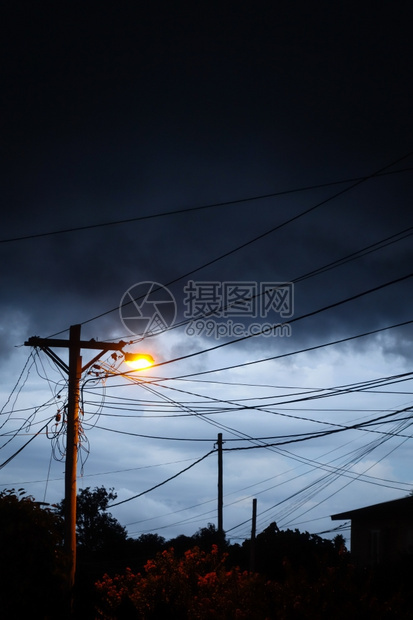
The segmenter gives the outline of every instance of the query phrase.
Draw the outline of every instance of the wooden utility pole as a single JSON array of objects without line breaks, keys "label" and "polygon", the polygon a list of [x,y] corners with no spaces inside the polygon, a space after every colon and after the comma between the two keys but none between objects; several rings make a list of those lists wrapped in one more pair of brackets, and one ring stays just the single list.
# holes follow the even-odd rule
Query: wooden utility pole
[{"label": "wooden utility pole", "polygon": [[69,586],[72,590],[75,581],[76,559],[76,514],[77,492],[77,457],[79,438],[79,404],[80,382],[82,370],[82,359],[80,353],[80,324],[70,327],[69,346],[69,370],[68,393],[67,426],[65,476],[65,548],[69,563],[68,576]]},{"label": "wooden utility pole", "polygon": [[[76,566],[76,514],[77,492],[77,463],[79,428],[79,415],[80,381],[83,372],[90,367],[107,351],[121,351],[127,343],[121,341],[117,343],[106,343],[93,340],[87,341],[80,341],[81,325],[70,326],[69,340],[33,337],[24,343],[25,345],[40,348],[68,375],[67,439],[65,466],[65,549],[68,564],[67,573],[67,581],[69,604],[72,608]],[[81,349],[101,350],[98,354],[82,368]],[[64,362],[50,347],[65,348],[69,350],[69,366]]]},{"label": "wooden utility pole", "polygon": [[223,446],[222,433],[218,433],[218,439],[217,443],[218,449],[218,532],[222,537],[224,533],[223,526],[223,449],[222,451]]}]

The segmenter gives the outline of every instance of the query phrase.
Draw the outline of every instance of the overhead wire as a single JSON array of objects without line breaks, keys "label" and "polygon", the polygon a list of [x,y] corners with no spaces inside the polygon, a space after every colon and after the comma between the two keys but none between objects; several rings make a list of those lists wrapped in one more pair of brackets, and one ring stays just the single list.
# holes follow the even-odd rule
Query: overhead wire
[{"label": "overhead wire", "polygon": [[[413,234],[413,226],[381,239],[358,250],[324,265],[314,269],[300,276],[290,279],[288,282],[294,285],[311,278],[343,265],[393,244],[407,238]],[[144,338],[153,338],[181,327],[191,325],[195,319],[188,318],[150,334],[146,334]],[[197,315],[197,321],[205,319],[223,311],[230,309],[232,304],[221,305],[218,310],[213,310]],[[247,298],[246,301],[250,301],[262,297],[263,293],[257,293]],[[142,341],[140,336],[137,341]]]},{"label": "overhead wire", "polygon": [[[174,387],[167,384],[163,384],[152,381],[152,385],[193,396],[197,396],[216,403],[230,405],[229,409],[220,407],[217,411],[220,413],[227,413],[233,411],[258,411],[302,421],[340,426],[339,424],[307,417],[294,415],[290,413],[282,412],[278,411],[280,401],[277,400],[272,403],[267,403],[265,406],[254,404],[241,404],[240,399],[224,399],[203,394],[201,395]],[[326,388],[313,388],[309,390],[310,396],[302,396],[298,398],[281,401],[281,404],[286,404],[330,397],[358,392],[365,392],[374,387],[412,380],[413,373],[409,372],[391,376],[374,379],[366,381]],[[211,415],[214,411],[208,411],[202,410],[203,415]],[[278,407],[275,411],[269,408],[272,406]],[[286,398],[286,395],[282,395],[275,398]],[[250,398],[246,400],[254,400],[255,404],[256,399]],[[322,392],[315,395],[314,392]],[[377,393],[376,389],[372,393]]]},{"label": "overhead wire", "polygon": [[[277,516],[278,522],[283,526],[290,524],[293,521],[285,522],[286,519],[321,492],[337,479],[342,477],[341,473],[337,475],[333,474],[329,474],[323,479],[321,478],[318,485],[311,489],[310,493],[300,498],[300,500],[292,506],[284,508],[280,515]],[[317,503],[310,506],[303,512],[298,515],[297,519],[318,507],[323,503],[341,491],[353,482],[361,478],[361,475],[364,474],[390,455],[393,452],[401,446],[399,444],[388,451],[388,452],[367,466],[362,472],[358,473],[352,478]],[[383,438],[376,442],[372,442],[372,444],[360,450],[356,460],[348,464],[345,468],[347,470],[367,456],[385,442],[387,438]],[[401,443],[402,445],[408,440],[404,439]]]},{"label": "overhead wire", "polygon": [[[356,294],[350,296],[317,309],[306,313],[298,317],[294,317],[289,320],[290,325],[301,320],[309,318],[326,311],[356,300],[368,295],[384,289],[388,287],[405,281],[413,277],[413,271],[405,275],[386,282]],[[203,354],[222,349],[222,348],[257,337],[264,334],[267,328],[265,328],[255,333],[245,335],[201,350],[183,355],[173,359],[162,362],[158,362],[153,366],[156,368],[180,361],[190,359]],[[398,324],[397,326],[410,324],[413,320]],[[257,361],[241,364],[240,366],[257,363]],[[307,350],[311,350],[320,347],[314,347]],[[125,375],[128,373],[120,373]],[[192,375],[184,375],[187,376],[194,376]],[[376,333],[373,331],[370,333]]]},{"label": "overhead wire", "polygon": [[[31,369],[34,364],[34,357],[32,351],[28,356],[17,380],[11,391],[4,404],[0,410],[0,415],[5,415],[7,416],[4,421],[0,424],[0,429],[4,427],[7,423],[14,410],[17,400],[28,379]],[[8,406],[11,401],[14,395],[14,399],[10,412],[5,412],[6,407]],[[29,364],[30,360],[31,362],[30,367]],[[25,378],[23,379],[24,374]]]},{"label": "overhead wire", "polygon": [[123,504],[133,500],[158,488],[173,480],[204,460],[217,450],[215,448],[210,451],[185,468],[173,475],[169,477],[165,480],[155,485],[150,488],[135,495],[115,503],[108,505],[108,508],[112,508]]},{"label": "overhead wire", "polygon": [[[410,322],[411,321],[404,323],[405,324],[409,324]],[[412,275],[413,275],[413,274],[409,274],[411,275],[405,277],[410,277]],[[176,360],[172,360],[168,363],[172,363],[170,362],[174,361]],[[302,317],[300,318],[304,318],[306,317]],[[397,325],[399,326],[402,324]],[[389,328],[384,328],[387,329]],[[177,358],[180,359],[182,358]],[[158,487],[153,487],[156,488]],[[369,176],[368,178],[370,178]],[[101,316],[100,314],[99,316]],[[91,320],[93,320],[92,318]],[[393,325],[392,327],[394,327]],[[346,191],[347,191],[347,190],[346,189]],[[315,207],[314,206],[314,208],[315,208]],[[333,305],[333,307],[334,307],[334,306]],[[321,311],[321,310],[320,309],[320,311]],[[381,331],[381,330],[380,329],[380,331]],[[373,332],[372,331],[372,333],[373,333]],[[281,357],[282,357],[282,356],[281,355]],[[132,499],[132,498],[131,497],[131,499]]]},{"label": "overhead wire", "polygon": [[[203,210],[223,207],[262,200],[305,191],[310,191],[347,183],[362,182],[372,177],[370,176],[358,176],[344,179],[285,190],[225,201],[167,211],[130,218],[121,219],[100,223],[81,226],[76,226],[68,228],[8,238],[0,239],[0,243],[8,243],[64,234],[75,232],[131,223],[186,213],[196,212]],[[403,173],[413,170],[412,167],[402,169],[378,172],[375,176],[379,177]]]},{"label": "overhead wire", "polygon": [[[320,469],[318,468],[326,469],[329,473],[306,486],[292,495],[277,503],[273,508],[278,506],[300,494],[305,493],[307,489],[311,489],[315,488],[314,494],[321,491],[320,484],[325,483],[330,484],[329,479],[333,482],[338,477],[343,475],[352,477],[350,481],[361,478],[366,473],[364,472],[355,476],[345,472],[350,466],[354,466],[355,463],[367,454],[387,440],[390,436],[384,437],[373,441],[365,448],[361,451],[358,449],[356,453],[356,461],[354,457],[348,460],[344,470],[343,467],[332,467],[328,464],[324,464],[317,461],[314,462],[313,469]],[[308,460],[303,457],[286,453],[286,455],[296,460],[305,462]],[[245,524],[247,522],[243,522],[233,527],[226,530],[227,532],[232,531]],[[405,423],[408,426],[413,423],[410,415],[408,419]],[[309,501],[309,497],[305,496],[302,503]],[[284,448],[279,454],[283,454],[286,452]],[[363,477],[363,481],[370,481],[367,477],[367,480]],[[304,474],[300,474],[298,477],[302,475],[308,475],[305,471]],[[227,452],[232,450],[230,449],[224,449]],[[289,482],[291,483],[291,479],[282,483]],[[263,511],[266,512],[272,508]],[[277,514],[277,521],[279,517]],[[260,493],[256,493],[257,496]]]},{"label": "overhead wire", "polygon": [[[342,476],[347,477],[351,477],[349,468],[358,463],[366,455],[359,448],[348,453],[350,455],[354,453],[355,455],[347,460],[343,466],[329,470],[324,463],[321,468],[326,469],[328,473],[319,477],[293,493],[278,502],[274,505],[262,511],[259,516],[257,522],[262,527],[269,522],[275,521],[281,525],[286,514],[292,514],[319,493]],[[227,533],[238,529],[250,521],[248,519],[226,530]],[[290,502],[285,508],[269,516],[267,516],[270,511],[288,502]],[[294,480],[309,474],[305,472],[288,480],[281,484],[290,483]],[[368,455],[377,445],[369,444],[368,448],[363,448]],[[355,473],[350,482],[360,478],[365,472],[359,474]],[[296,503],[291,502],[296,498],[299,498]],[[293,458],[297,458],[295,454]],[[366,471],[371,468],[370,466]],[[319,469],[314,467],[313,469]]]},{"label": "overhead wire", "polygon": [[[103,472],[88,473],[83,475],[82,478],[87,478],[105,476],[114,474],[119,473],[123,473],[158,467],[166,467],[164,466],[190,461],[193,459],[188,458],[186,459],[181,459],[173,461],[153,464],[149,464],[137,467],[129,468],[125,468],[114,470],[110,470]],[[15,486],[19,484],[45,484],[48,480],[46,477],[45,479],[35,480],[30,480],[15,482],[8,482],[7,485],[11,485]],[[61,476],[51,479],[49,477],[49,481],[61,481],[65,478]],[[0,486],[7,486],[1,483],[0,483]]]},{"label": "overhead wire", "polygon": [[[350,186],[343,189],[326,198],[305,210],[276,225],[270,229],[251,239],[245,242],[189,271],[171,280],[165,284],[166,287],[170,286],[225,258],[241,250],[288,225],[333,200],[373,178],[377,177],[389,168],[393,167],[402,161],[410,157],[413,153],[408,153],[387,165],[366,176],[357,178]],[[82,322],[81,325],[85,325],[114,312],[119,310],[118,305],[117,307],[101,313]],[[67,330],[62,330],[52,335],[55,336]]]},{"label": "overhead wire", "polygon": [[[247,446],[239,446],[232,448],[223,448],[223,450],[227,452],[234,451],[243,451],[261,448],[277,446],[301,442],[328,436],[350,430],[362,429],[378,422],[382,423],[385,420],[405,411],[411,411],[413,408],[412,404],[406,408],[402,409],[376,417],[369,421],[365,421],[350,425],[343,425],[338,428],[330,429],[323,431],[304,433],[298,434],[292,437],[290,436],[278,442],[272,442],[268,444]],[[412,417],[411,419],[410,415],[408,419],[410,424],[413,423]]]},{"label": "overhead wire", "polygon": [[[413,234],[413,227],[409,227],[394,234],[379,240],[345,256],[335,260],[319,268],[314,269],[302,275],[288,281],[294,285],[300,282],[345,264],[351,261],[381,249],[406,238]],[[153,338],[192,323],[194,319],[189,318],[149,334],[145,334],[145,338]],[[201,313],[196,320],[203,320],[213,315],[215,311]],[[229,309],[232,304],[230,303],[219,308],[218,312]],[[262,296],[262,293],[258,293],[248,298],[249,301]],[[138,337],[136,341],[140,342],[143,337]],[[126,339],[128,336],[124,336]]]},{"label": "overhead wire", "polygon": [[[289,352],[263,358],[217,368],[178,375],[170,377],[164,380],[171,380],[192,378],[198,376],[247,367],[256,364],[280,359],[303,353],[307,353],[313,351],[343,343],[352,341],[356,339],[378,334],[388,330],[406,326],[413,323],[413,319],[410,320],[364,332],[360,334],[346,337],[329,342],[304,348],[299,350]],[[156,366],[164,365],[186,359],[186,355],[181,357],[159,363]],[[193,354],[196,355],[210,351],[204,350]],[[119,376],[126,376],[130,371],[123,373],[119,373]]]},{"label": "overhead wire", "polygon": [[[300,518],[309,512],[319,507],[321,504],[330,499],[335,495],[340,492],[350,484],[356,480],[360,479],[362,475],[369,471],[396,450],[400,448],[400,447],[409,440],[406,437],[401,443],[401,444],[394,447],[381,457],[376,460],[361,472],[357,474],[354,478],[349,480],[338,489],[334,491],[320,501],[316,504],[308,508],[303,512],[302,512],[295,518]],[[384,438],[378,442],[378,447],[387,440]],[[288,521],[290,522],[285,523],[284,526],[288,526],[293,521]],[[376,446],[368,452],[368,454],[374,450],[377,446]],[[409,425],[412,424],[410,420]]]},{"label": "overhead wire", "polygon": [[[371,381],[368,383],[372,384],[376,384],[380,381],[376,380],[375,381]],[[382,423],[383,418],[388,416],[384,416],[382,417],[380,417],[380,423]],[[394,380],[394,377],[391,377],[392,380]],[[383,383],[383,380],[382,380],[379,382]],[[366,384],[365,382],[364,386],[364,388]],[[409,419],[409,423],[410,425],[410,421]],[[388,486],[386,485],[385,485],[383,486]],[[359,475],[358,477],[360,477]],[[336,469],[337,471],[337,468]],[[354,476],[353,477],[354,479]]]},{"label": "overhead wire", "polygon": [[[261,411],[294,419],[326,424],[327,421],[292,414],[291,411],[309,411],[309,408],[284,408],[279,405],[310,401],[314,399],[323,399],[346,394],[359,393],[388,394],[393,393],[413,394],[413,392],[400,391],[378,390],[378,387],[386,386],[402,382],[411,381],[413,373],[409,372],[336,386],[322,387],[296,387],[270,386],[274,389],[293,389],[293,392],[264,396],[256,396],[245,398],[228,398],[224,399],[170,386],[163,378],[151,378],[151,385],[178,392],[197,399],[192,401],[180,401],[186,406],[191,408],[186,412],[177,414],[175,410],[183,408],[173,400],[161,403],[153,401],[115,396],[106,397],[112,404],[106,402],[105,409],[109,409],[128,412],[128,415],[105,413],[101,412],[101,416],[118,418],[123,417],[129,419],[142,417],[141,408],[150,408],[151,413],[145,412],[145,418],[162,417],[186,417],[194,415],[191,409],[195,407],[197,411],[209,416],[217,414],[253,410]],[[273,400],[263,406],[258,402],[268,399]],[[340,408],[335,411],[353,411],[355,408],[349,409]],[[221,406],[208,405],[211,401]],[[100,396],[95,392],[89,392],[90,395]],[[365,411],[377,411],[376,407]],[[92,401],[86,402],[92,405],[96,404]],[[135,415],[136,407],[140,412]],[[323,411],[318,408],[311,411]],[[331,407],[327,411],[334,411]],[[270,407],[276,407],[275,411]]]},{"label": "overhead wire", "polygon": [[[363,478],[363,480],[372,484],[388,487],[390,485],[382,484],[383,479],[362,474],[357,474],[339,467],[335,467],[312,460],[312,468],[318,468],[322,467],[328,471],[333,471],[341,473],[345,476],[354,478]],[[156,531],[193,522],[206,515],[211,514],[211,510],[209,512],[182,520],[178,522],[170,523],[164,526],[158,526],[149,531]],[[187,507],[164,515],[160,515],[128,524],[126,525],[134,525],[145,521],[164,517],[197,507],[216,500],[212,499],[194,506]],[[263,482],[279,477],[280,473],[265,480],[237,490],[225,495],[224,501],[231,495],[238,494],[242,491],[257,486]],[[226,509],[235,504],[249,498],[242,495],[242,497],[232,502],[225,501],[225,505]],[[266,489],[254,493],[254,497],[257,496],[274,488],[273,486]],[[290,478],[274,486],[279,486],[284,484],[291,483],[293,479]],[[396,481],[384,480],[384,482],[394,483],[390,488],[399,488],[394,486],[396,484],[401,484]],[[307,475],[307,471],[302,474],[300,474],[294,478],[302,477],[303,475]],[[291,455],[294,460],[297,460],[297,456]],[[228,532],[235,528],[231,528],[226,530]],[[404,483],[408,486],[410,484]],[[302,460],[300,457],[298,460]],[[145,529],[146,532],[149,530]]]},{"label": "overhead wire", "polygon": [[[164,390],[168,389],[193,396],[205,398],[215,403],[237,405],[238,411],[247,410],[255,410],[269,413],[302,421],[302,420],[347,429],[347,426],[333,422],[279,412],[270,410],[269,408],[255,405],[244,405],[240,406],[239,403],[233,400],[225,400],[207,395],[190,392],[169,386],[162,386]],[[402,374],[360,382],[338,386],[334,388],[324,388],[329,391],[324,397],[333,395],[365,390],[370,387],[407,380],[411,379],[411,373],[404,373]],[[178,402],[153,389],[154,381],[150,386],[142,384],[142,387],[163,398],[179,409],[184,409],[190,415],[194,415],[204,419],[209,414],[198,409],[194,410],[193,406],[189,407],[187,403]],[[234,428],[214,422],[220,428],[226,430],[232,433],[238,433]],[[260,438],[254,438],[244,435],[241,439],[253,440],[267,440],[272,437]],[[168,438],[163,439],[171,439],[175,441],[182,440],[187,441],[193,439],[176,437]],[[301,434],[301,436],[319,436],[312,433]],[[126,434],[142,436],[142,434],[135,434],[130,432],[120,431]],[[291,435],[281,437],[297,438],[297,434]],[[395,413],[387,413],[385,417]],[[201,441],[209,441],[209,439],[201,439]],[[197,437],[194,441],[200,441]],[[227,408],[224,412],[228,412]],[[235,441],[230,439],[227,441]]]},{"label": "overhead wire", "polygon": [[[328,466],[319,463],[317,468],[327,469],[327,474],[320,477],[281,501],[261,513],[260,518],[269,511],[297,497],[300,498],[299,503],[289,505],[270,519],[276,518],[281,523],[282,518],[285,517],[286,511],[294,512],[298,508],[309,501],[322,490],[328,486],[338,478],[342,476],[348,477],[349,468],[354,466],[357,462],[359,462],[388,439],[385,437],[374,440],[365,446],[356,449],[347,454],[349,457],[344,465],[339,468],[334,468],[330,470]],[[396,448],[392,449],[380,459],[376,461],[363,472],[354,476],[352,480],[361,478],[365,473],[381,460],[400,446],[396,446]],[[298,457],[294,455],[294,459],[302,460],[302,457]],[[413,422],[410,417],[408,424],[409,425]],[[230,530],[237,528],[236,526]]]},{"label": "overhead wire", "polygon": [[49,423],[50,423],[50,419],[39,431],[32,436],[29,440],[2,463],[0,465],[0,469],[2,469],[7,465],[23,451],[29,444],[45,430],[46,430]]}]

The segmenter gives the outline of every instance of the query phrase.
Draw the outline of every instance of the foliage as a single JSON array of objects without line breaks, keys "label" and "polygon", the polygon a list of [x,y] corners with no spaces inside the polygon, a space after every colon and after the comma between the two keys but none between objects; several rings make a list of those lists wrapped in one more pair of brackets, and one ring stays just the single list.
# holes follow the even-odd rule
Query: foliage
[{"label": "foliage", "polygon": [[196,546],[205,551],[211,549],[212,545],[217,545],[221,551],[222,550],[225,549],[227,545],[225,539],[225,534],[218,531],[214,524],[208,523],[207,527],[200,528],[192,537],[193,542],[193,546]]},{"label": "foliage", "polygon": [[159,552],[165,549],[166,543],[165,538],[153,533],[146,533],[148,534],[143,534],[136,539],[129,538],[127,542],[127,548],[125,552],[126,559],[125,564],[125,568],[128,564],[135,571],[139,571],[143,570],[145,564],[148,559],[155,556]]},{"label": "foliage", "polygon": [[157,554],[155,558],[147,562],[143,573],[134,573],[128,568],[124,574],[111,577],[106,574],[96,585],[98,594],[97,617],[101,620],[114,620],[124,618],[147,620],[177,619],[182,620],[331,620],[346,620],[350,617],[358,618],[405,619],[412,617],[410,602],[396,590],[381,595],[374,586],[370,575],[363,575],[352,564],[347,553],[339,548],[333,565],[326,564],[322,558],[315,574],[309,574],[305,568],[294,563],[294,555],[284,557],[285,573],[281,579],[269,579],[259,574],[226,567],[227,553],[221,554],[215,544],[209,554],[196,547],[185,552],[182,557],[177,557],[172,548]]},{"label": "foliage", "polygon": [[[77,543],[82,549],[92,552],[99,551],[105,547],[112,546],[118,543],[126,541],[126,530],[107,510],[109,503],[113,501],[117,498],[117,494],[111,488],[109,491],[103,486],[91,490],[90,487],[80,490],[77,496],[77,516],[76,521]],[[64,517],[65,503],[63,499],[57,506],[58,514]]]},{"label": "foliage", "polygon": [[[106,510],[117,494],[102,487],[81,490],[78,497],[78,556],[75,601],[76,618],[108,620],[136,618],[143,620],[169,619],[190,620],[289,620],[367,618],[374,616],[383,620],[410,618],[412,599],[407,574],[411,574],[411,564],[403,579],[398,571],[391,580],[387,572],[364,573],[354,567],[341,535],[332,541],[297,530],[280,531],[274,522],[255,538],[255,572],[250,572],[251,540],[239,545],[230,545],[211,523],[191,536],[180,536],[169,542],[156,534],[143,534],[137,539],[127,538],[125,529]],[[35,617],[52,619],[60,616],[65,565],[62,550],[62,518],[65,502],[60,503],[55,513],[43,508],[30,497],[12,491],[0,493],[0,583],[2,598],[2,617]]]},{"label": "foliage", "polygon": [[99,618],[109,620],[121,617],[129,609],[128,617],[135,617],[144,620],[159,618],[178,618],[182,620],[194,620],[230,618],[257,620],[262,620],[267,593],[265,581],[256,574],[241,572],[238,568],[226,569],[225,564],[227,554],[220,554],[217,546],[213,545],[211,553],[207,553],[196,547],[185,552],[184,557],[176,558],[173,548],[165,550],[145,564],[145,574],[135,574],[128,568],[124,575],[118,575],[113,578],[106,575],[96,585],[100,596],[99,607]]},{"label": "foliage", "polygon": [[54,611],[58,608],[64,585],[64,576],[65,564],[61,544],[59,517],[47,508],[43,508],[21,489],[17,491],[11,489],[0,493],[0,547],[1,551],[0,578],[2,617],[7,618],[24,616],[31,617],[54,616]]},{"label": "foliage", "polygon": [[[88,487],[80,490],[77,496],[76,529],[77,541],[77,558],[75,596],[75,612],[77,618],[93,618],[94,599],[94,583],[105,571],[117,571],[124,570],[128,563],[127,558],[130,550],[125,529],[107,510],[110,503],[117,499],[117,495],[112,488],[108,490],[103,486],[92,489]],[[56,506],[57,514],[63,518],[65,514],[65,499]]]},{"label": "foliage", "polygon": [[213,545],[217,545],[221,551],[227,549],[227,544],[225,540],[225,535],[219,532],[214,524],[208,523],[207,527],[200,528],[195,534],[191,536],[181,535],[169,540],[166,548],[173,547],[176,555],[183,555],[185,551],[194,547],[198,547],[202,550],[209,551]]},{"label": "foliage", "polygon": [[[324,539],[317,535],[297,530],[279,530],[275,523],[271,523],[266,529],[257,536],[255,546],[255,569],[270,578],[281,580],[287,579],[290,573],[299,571],[306,574],[309,579],[315,579],[319,577],[325,566],[334,566],[339,562],[343,551],[345,551],[344,540],[340,535],[333,541]],[[249,558],[251,547],[251,541],[245,541],[243,545],[245,557]]]}]

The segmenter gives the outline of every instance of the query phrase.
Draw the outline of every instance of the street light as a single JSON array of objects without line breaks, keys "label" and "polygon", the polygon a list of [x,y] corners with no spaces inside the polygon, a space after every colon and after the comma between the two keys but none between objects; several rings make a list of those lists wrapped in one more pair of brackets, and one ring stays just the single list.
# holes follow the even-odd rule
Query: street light
[{"label": "street light", "polygon": [[[79,425],[80,382],[83,372],[93,367],[103,354],[111,351],[123,354],[126,362],[133,364],[134,370],[140,370],[152,366],[155,362],[152,356],[147,354],[124,353],[123,349],[128,343],[122,341],[115,343],[102,342],[94,340],[84,341],[80,339],[81,324],[70,326],[69,340],[47,338],[31,337],[24,344],[28,346],[37,347],[44,351],[68,376],[68,401],[66,439],[65,482],[65,548],[68,562],[67,567],[68,607],[71,614],[73,602],[73,590],[75,581],[76,559],[76,498],[77,464]],[[81,349],[100,351],[91,360],[82,367]],[[50,347],[66,348],[69,352],[69,362],[67,365]]]},{"label": "street light", "polygon": [[152,367],[155,363],[154,358],[149,354],[140,353],[136,354],[132,353],[124,353],[124,361],[134,370],[143,370]]}]

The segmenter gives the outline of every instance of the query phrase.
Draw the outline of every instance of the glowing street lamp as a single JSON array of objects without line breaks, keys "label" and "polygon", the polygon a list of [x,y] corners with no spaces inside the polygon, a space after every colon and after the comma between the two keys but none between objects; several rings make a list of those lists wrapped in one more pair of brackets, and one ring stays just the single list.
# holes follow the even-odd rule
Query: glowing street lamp
[{"label": "glowing street lamp", "polygon": [[149,368],[155,364],[154,358],[150,354],[136,353],[138,354],[130,353],[124,353],[124,360],[132,369],[137,370],[143,370]]}]

